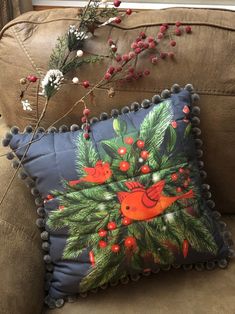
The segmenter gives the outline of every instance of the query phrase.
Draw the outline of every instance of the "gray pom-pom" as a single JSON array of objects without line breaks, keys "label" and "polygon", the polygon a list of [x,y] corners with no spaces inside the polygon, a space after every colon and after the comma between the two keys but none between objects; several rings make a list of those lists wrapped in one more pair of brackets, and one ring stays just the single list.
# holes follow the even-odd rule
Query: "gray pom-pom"
[{"label": "gray pom-pom", "polygon": [[215,208],[215,202],[212,200],[207,200],[206,202],[208,207],[212,209]]},{"label": "gray pom-pom", "polygon": [[110,284],[110,286],[114,287],[118,285],[119,284],[119,280],[114,280],[116,281],[111,281]]},{"label": "gray pom-pom", "polygon": [[6,138],[5,137],[2,141],[2,145],[3,147],[7,147],[10,143],[10,140]]},{"label": "gray pom-pom", "polygon": [[93,124],[99,121],[100,120],[96,117],[93,117],[90,119],[90,123]]},{"label": "gray pom-pom", "polygon": [[201,135],[201,129],[196,127],[195,126],[192,130],[193,132],[197,137]]},{"label": "gray pom-pom", "polygon": [[160,267],[156,265],[154,265],[154,267],[152,269],[152,273],[156,274],[160,272]]},{"label": "gray pom-pom", "polygon": [[134,111],[138,111],[140,107],[140,104],[137,102],[133,102],[131,105],[131,110]]},{"label": "gray pom-pom", "polygon": [[195,144],[197,148],[200,148],[203,144],[202,140],[200,139],[195,139]]},{"label": "gray pom-pom", "polygon": [[37,212],[38,216],[43,218],[45,215],[45,211],[43,207],[39,207],[38,209],[37,207]]},{"label": "gray pom-pom", "polygon": [[81,293],[78,295],[82,298],[86,298],[88,294],[87,292],[83,292],[85,293]]},{"label": "gray pom-pom", "polygon": [[210,185],[208,184],[202,184],[202,189],[205,190],[210,190]]},{"label": "gray pom-pom", "polygon": [[128,276],[127,276],[123,278],[120,279],[122,280],[120,280],[123,285],[124,283],[124,285],[129,283],[130,280]]},{"label": "gray pom-pom", "polygon": [[215,269],[216,264],[215,263],[214,261],[207,261],[206,265],[206,269],[208,270],[212,270]]},{"label": "gray pom-pom", "polygon": [[181,267],[181,265],[179,264],[174,264],[176,263],[172,264],[172,268],[175,269],[180,269]]},{"label": "gray pom-pom", "polygon": [[108,283],[104,284],[101,286],[100,287],[102,290],[106,290],[108,288],[108,284],[106,284]]},{"label": "gray pom-pom", "polygon": [[64,300],[62,299],[57,299],[55,302],[56,309],[57,308],[61,308],[64,304]]},{"label": "gray pom-pom", "polygon": [[41,197],[37,197],[35,200],[35,204],[38,206],[42,206],[43,205],[43,201]]},{"label": "gray pom-pom", "polygon": [[51,281],[53,277],[52,273],[51,272],[47,272],[45,276],[45,278],[47,281]]},{"label": "gray pom-pom", "polygon": [[107,120],[108,118],[108,114],[104,112],[102,114],[101,112],[100,119],[101,120]]},{"label": "gray pom-pom", "polygon": [[170,97],[171,95],[170,91],[167,89],[166,89],[162,91],[161,96],[163,99],[166,99]]},{"label": "gray pom-pom", "polygon": [[45,291],[49,291],[51,284],[51,282],[47,280],[48,281],[45,281],[44,285],[44,289]]},{"label": "gray pom-pom", "polygon": [[11,133],[14,134],[18,134],[19,132],[19,128],[17,126],[13,126],[11,129]]},{"label": "gray pom-pom", "polygon": [[46,270],[50,272],[52,272],[54,269],[54,265],[51,263],[50,263],[46,265]]},{"label": "gray pom-pom", "polygon": [[119,113],[119,110],[117,109],[112,109],[111,112],[111,116],[114,118],[118,117]]},{"label": "gray pom-pom", "polygon": [[198,165],[200,169],[204,168],[204,162],[200,160],[198,161]]},{"label": "gray pom-pom", "polygon": [[31,179],[30,178],[25,182],[28,188],[32,188],[35,187],[35,182]]},{"label": "gray pom-pom", "polygon": [[141,104],[141,107],[145,109],[149,108],[151,104],[150,100],[146,99],[144,99]]},{"label": "gray pom-pom", "polygon": [[212,195],[213,194],[209,191],[205,191],[203,194],[206,200],[207,198],[208,200],[211,199]]},{"label": "gray pom-pom", "polygon": [[45,241],[47,241],[49,238],[49,233],[47,231],[43,231],[41,234],[41,239]]},{"label": "gray pom-pom", "polygon": [[10,153],[7,153],[6,158],[9,160],[13,160],[15,156],[12,152],[8,152]]},{"label": "gray pom-pom", "polygon": [[61,125],[59,128],[59,132],[62,133],[64,133],[68,131],[68,127],[65,125]]},{"label": "gray pom-pom", "polygon": [[79,129],[79,125],[75,124],[73,124],[73,126],[72,124],[70,128],[71,132],[73,132],[80,130]]},{"label": "gray pom-pom", "polygon": [[181,90],[180,86],[178,84],[174,84],[171,88],[171,91],[174,93],[179,93]]},{"label": "gray pom-pom", "polygon": [[198,117],[194,116],[191,121],[193,122],[191,123],[195,126],[201,125],[200,124],[200,119]]},{"label": "gray pom-pom", "polygon": [[203,155],[203,151],[199,149],[196,151],[197,157],[197,158],[201,158]]},{"label": "gray pom-pom", "polygon": [[13,136],[12,134],[8,132],[7,134],[6,132],[5,138],[9,140],[10,140],[14,137]]},{"label": "gray pom-pom", "polygon": [[193,103],[197,103],[200,99],[200,96],[199,95],[195,93],[196,94],[192,94],[191,98]]},{"label": "gray pom-pom", "polygon": [[212,214],[214,218],[214,219],[219,221],[221,218],[221,214],[217,211],[216,210],[212,212]]},{"label": "gray pom-pom", "polygon": [[138,274],[133,274],[132,276],[131,274],[131,279],[134,283],[135,282],[139,281],[140,277],[140,275]]},{"label": "gray pom-pom", "polygon": [[223,269],[227,268],[228,264],[228,261],[226,259],[222,259],[218,261],[218,266],[222,269]]},{"label": "gray pom-pom", "polygon": [[193,266],[192,264],[185,264],[184,263],[183,268],[185,271],[189,271],[192,270]]},{"label": "gray pom-pom", "polygon": [[232,238],[232,235],[230,231],[225,231],[224,230],[223,235],[224,240],[227,240]]},{"label": "gray pom-pom", "polygon": [[227,227],[226,223],[223,221],[219,221],[220,232],[221,231],[225,231]]},{"label": "gray pom-pom", "polygon": [[40,194],[37,188],[33,187],[31,190],[31,194],[34,196],[38,196]]},{"label": "gray pom-pom", "polygon": [[234,250],[230,248],[229,251],[228,257],[230,258],[234,258],[235,256],[235,251]]},{"label": "gray pom-pom", "polygon": [[187,84],[185,87],[186,90],[190,92],[193,92],[194,90],[194,88],[192,84]]},{"label": "gray pom-pom", "polygon": [[16,160],[13,160],[12,165],[14,169],[17,169],[19,165],[20,164],[18,160],[14,159]]},{"label": "gray pom-pom", "polygon": [[51,127],[48,129],[48,133],[56,133],[57,131],[56,127]]},{"label": "gray pom-pom", "polygon": [[25,133],[32,133],[33,131],[33,127],[29,125],[30,126],[26,126],[24,132]]},{"label": "gray pom-pom", "polygon": [[98,288],[93,288],[95,289],[91,289],[90,292],[95,294],[96,293],[98,292]]},{"label": "gray pom-pom", "polygon": [[198,116],[196,115],[200,115],[200,107],[196,106],[195,105],[192,109],[192,114]]},{"label": "gray pom-pom", "polygon": [[125,114],[129,112],[130,110],[128,106],[126,106],[121,109],[122,114]]},{"label": "gray pom-pom", "polygon": [[42,245],[42,249],[45,251],[49,251],[50,246],[48,242],[43,242]]},{"label": "gray pom-pom", "polygon": [[203,263],[198,263],[195,265],[195,269],[198,271],[202,271],[206,268],[205,267]]},{"label": "gray pom-pom", "polygon": [[44,133],[45,131],[46,130],[42,127],[38,127],[37,131],[35,132],[38,133]]},{"label": "gray pom-pom", "polygon": [[201,170],[200,173],[200,175],[202,179],[206,179],[207,175],[207,173],[203,170]]},{"label": "gray pom-pom", "polygon": [[154,95],[152,98],[152,102],[155,104],[157,104],[161,102],[162,100],[160,95]]},{"label": "gray pom-pom", "polygon": [[36,224],[38,228],[43,228],[45,225],[45,220],[43,218],[39,218],[36,220]]},{"label": "gray pom-pom", "polygon": [[18,173],[18,177],[22,180],[25,180],[28,176],[26,172],[25,171],[21,171]]},{"label": "gray pom-pom", "polygon": [[43,257],[45,263],[47,264],[51,263],[51,256],[47,254],[48,255],[44,255],[44,259]]}]

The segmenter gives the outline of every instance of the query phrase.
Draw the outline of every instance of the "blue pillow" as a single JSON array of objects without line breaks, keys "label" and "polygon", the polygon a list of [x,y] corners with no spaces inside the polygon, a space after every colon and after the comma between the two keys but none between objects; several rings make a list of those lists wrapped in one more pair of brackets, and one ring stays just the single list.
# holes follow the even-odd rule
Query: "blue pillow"
[{"label": "blue pillow", "polygon": [[[140,274],[156,273],[161,269],[177,268],[181,266],[186,269],[190,269],[194,266],[200,270],[205,266],[210,270],[217,262],[223,269],[227,264],[227,260],[231,253],[227,239],[229,234],[222,231],[223,224],[219,222],[219,218],[207,184],[203,183],[206,173],[202,170],[203,164],[200,160],[203,152],[198,148],[202,143],[198,136],[201,130],[196,127],[200,121],[195,115],[201,110],[192,104],[193,100],[198,101],[189,84],[184,90],[176,86],[174,92],[164,91],[162,99],[156,94],[151,101],[145,99],[140,106],[136,103],[131,104],[131,109],[124,107],[121,114],[113,110],[113,117],[107,119],[107,114],[102,114],[102,121],[93,120],[90,130],[90,140],[85,140],[83,130],[75,126],[68,132],[64,126],[58,134],[52,130],[45,134],[41,129],[35,136],[36,141],[31,145],[23,162],[24,172],[20,175],[30,186],[34,180],[32,192],[36,197],[40,217],[36,222],[42,230],[43,248],[47,252],[44,257],[47,268],[47,283],[48,295],[45,302],[51,307],[61,306],[67,298],[85,294],[89,291],[94,291],[99,287],[105,288],[108,284],[115,285],[119,282],[126,283],[129,279],[137,280]],[[23,156],[31,136],[29,127],[22,135],[14,128],[10,146],[20,160]]]}]

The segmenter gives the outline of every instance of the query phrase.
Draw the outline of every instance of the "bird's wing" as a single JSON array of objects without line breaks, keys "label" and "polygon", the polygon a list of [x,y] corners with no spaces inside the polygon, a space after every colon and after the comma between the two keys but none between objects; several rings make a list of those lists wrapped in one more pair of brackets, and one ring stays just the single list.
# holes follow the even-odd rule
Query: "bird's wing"
[{"label": "bird's wing", "polygon": [[142,200],[145,206],[148,207],[152,207],[156,205],[159,200],[163,190],[165,184],[165,180],[161,180],[146,190],[144,194],[143,195]]},{"label": "bird's wing", "polygon": [[83,169],[85,170],[83,171],[85,171],[87,175],[92,175],[93,176],[94,175],[96,171],[95,168],[91,168],[87,167]]}]

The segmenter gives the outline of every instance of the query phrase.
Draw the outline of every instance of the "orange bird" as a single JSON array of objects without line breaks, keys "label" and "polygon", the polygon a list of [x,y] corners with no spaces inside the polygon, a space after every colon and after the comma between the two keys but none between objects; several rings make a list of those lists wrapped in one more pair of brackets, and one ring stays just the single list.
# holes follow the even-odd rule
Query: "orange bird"
[{"label": "orange bird", "polygon": [[103,163],[101,160],[99,162],[98,160],[95,166],[96,167],[90,168],[87,167],[83,169],[87,175],[84,177],[78,180],[73,181],[69,181],[69,185],[72,186],[74,186],[80,183],[81,182],[89,182],[93,183],[102,184],[109,179],[112,175],[112,171],[108,162]]},{"label": "orange bird", "polygon": [[178,196],[172,197],[163,195],[162,192],[165,184],[165,180],[161,180],[147,189],[142,185],[138,182],[127,182],[125,183],[128,188],[131,192],[118,192],[117,196],[121,205],[121,210],[124,216],[129,218],[133,220],[147,220],[159,215],[167,208],[173,204],[177,200],[185,198],[193,198],[194,194],[192,190],[184,194]]}]

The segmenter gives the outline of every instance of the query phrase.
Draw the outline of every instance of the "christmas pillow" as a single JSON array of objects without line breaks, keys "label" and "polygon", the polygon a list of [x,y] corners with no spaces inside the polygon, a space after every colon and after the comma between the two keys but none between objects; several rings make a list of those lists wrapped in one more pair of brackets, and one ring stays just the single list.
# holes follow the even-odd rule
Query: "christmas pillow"
[{"label": "christmas pillow", "polygon": [[48,252],[44,257],[47,268],[47,283],[48,295],[45,302],[51,307],[61,306],[68,297],[83,296],[89,291],[96,291],[97,287],[105,288],[108,284],[115,285],[119,282],[126,283],[129,279],[137,280],[140,274],[156,273],[161,269],[177,268],[182,265],[186,270],[194,266],[200,271],[204,266],[211,270],[217,263],[224,268],[231,253],[229,246],[229,233],[224,231],[224,224],[220,222],[218,212],[209,209],[214,207],[208,185],[202,182],[206,175],[205,171],[201,170],[203,163],[197,159],[203,155],[199,147],[202,141],[196,137],[200,134],[200,129],[194,126],[199,124],[199,119],[194,115],[199,113],[199,107],[192,106],[192,100],[198,100],[197,95],[192,93],[192,88],[189,84],[184,90],[175,85],[172,95],[169,91],[164,91],[161,98],[156,94],[151,101],[145,99],[141,105],[133,102],[131,109],[124,107],[120,115],[115,109],[108,120],[106,114],[102,114],[103,121],[93,120],[90,130],[90,139],[86,139],[85,132],[74,125],[69,132],[63,126],[58,134],[54,129],[46,133],[40,129],[27,152],[27,145],[31,136],[31,128],[27,128],[23,134],[18,133],[17,127],[12,129],[14,135],[7,138],[12,149],[20,160],[26,151],[26,157],[23,162],[24,170],[21,176],[31,187],[38,206],[38,214],[42,217],[37,220],[38,227],[42,228],[43,249]]}]

